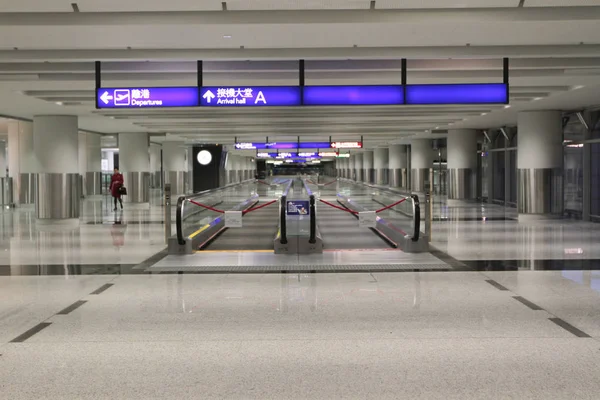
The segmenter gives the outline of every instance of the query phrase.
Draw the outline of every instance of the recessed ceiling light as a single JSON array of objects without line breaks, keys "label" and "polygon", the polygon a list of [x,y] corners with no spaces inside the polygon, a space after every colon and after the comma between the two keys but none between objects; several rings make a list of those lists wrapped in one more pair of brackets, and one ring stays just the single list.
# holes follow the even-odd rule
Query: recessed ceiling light
[{"label": "recessed ceiling light", "polygon": [[537,97],[533,99],[533,101],[537,101],[542,99],[542,97]]},{"label": "recessed ceiling light", "polygon": [[59,101],[60,102],[57,102],[54,104],[61,105],[62,107],[63,103]]},{"label": "recessed ceiling light", "polygon": [[578,85],[576,86],[575,86],[571,89],[573,90],[577,90],[581,89],[585,87],[584,85]]},{"label": "recessed ceiling light", "polygon": [[231,39],[233,37],[230,35],[224,35],[223,38],[227,39]]},{"label": "recessed ceiling light", "polygon": [[435,129],[439,129],[439,125],[438,127],[437,125]]},{"label": "recessed ceiling light", "polygon": [[505,105],[504,108],[506,109],[511,108],[511,105]]},{"label": "recessed ceiling light", "polygon": [[481,113],[482,116],[484,116],[488,114],[489,113],[483,112],[485,113]]}]

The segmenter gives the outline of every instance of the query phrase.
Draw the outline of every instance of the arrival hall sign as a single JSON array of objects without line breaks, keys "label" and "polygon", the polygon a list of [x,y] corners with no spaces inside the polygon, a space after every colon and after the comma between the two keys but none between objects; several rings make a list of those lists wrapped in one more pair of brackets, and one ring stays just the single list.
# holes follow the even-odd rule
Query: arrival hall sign
[{"label": "arrival hall sign", "polygon": [[305,86],[255,86],[233,87],[224,86],[202,87],[140,87],[118,88],[96,88],[96,100],[97,108],[152,108],[175,107],[265,107],[316,106],[421,105],[452,104],[508,104],[508,88],[506,84],[492,83],[494,84],[467,84],[405,85]]}]

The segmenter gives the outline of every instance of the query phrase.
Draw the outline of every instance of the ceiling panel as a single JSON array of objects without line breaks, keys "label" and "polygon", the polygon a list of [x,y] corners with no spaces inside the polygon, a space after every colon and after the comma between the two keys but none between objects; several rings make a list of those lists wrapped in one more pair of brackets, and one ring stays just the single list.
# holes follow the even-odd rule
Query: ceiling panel
[{"label": "ceiling panel", "polygon": [[559,7],[582,6],[600,6],[600,0],[525,0],[525,7]]},{"label": "ceiling panel", "polygon": [[405,9],[442,8],[486,8],[493,7],[497,8],[516,7],[520,1],[517,0],[376,0],[376,9]]},{"label": "ceiling panel", "polygon": [[[71,1],[77,3],[81,12],[106,12],[115,11],[119,12],[136,11],[213,11],[222,10],[221,1],[215,0],[119,0],[74,0],[76,1],[69,0],[69,5]],[[50,0],[53,2],[57,0]]]},{"label": "ceiling panel", "polygon": [[0,11],[3,12],[66,12],[73,11],[71,4],[74,1],[66,0],[0,0]]},{"label": "ceiling panel", "polygon": [[348,9],[370,9],[370,0],[250,0],[230,0],[226,2],[228,10],[313,10]]}]

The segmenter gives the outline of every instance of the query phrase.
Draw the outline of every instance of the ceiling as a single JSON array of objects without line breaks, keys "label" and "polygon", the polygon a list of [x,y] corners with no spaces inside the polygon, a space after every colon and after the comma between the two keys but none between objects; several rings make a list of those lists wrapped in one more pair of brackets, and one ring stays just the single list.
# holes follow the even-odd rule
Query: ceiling
[{"label": "ceiling", "polygon": [[[407,138],[443,136],[448,128],[489,128],[516,124],[517,111],[543,109],[575,110],[600,105],[600,0],[295,0],[233,0],[229,1],[185,0],[77,0],[0,0],[0,115],[29,119],[39,114],[78,114],[80,129],[107,134],[139,132],[152,132],[154,141],[177,139],[192,142],[233,143],[235,138],[246,141],[283,140],[357,139],[363,136],[367,147],[404,142]],[[196,84],[196,60],[204,60],[204,85],[295,85],[298,81],[298,59],[306,59],[306,84],[400,84],[400,58],[408,58],[408,83],[502,82],[502,58],[510,56],[511,108],[501,106],[345,107],[233,109],[94,110],[94,60],[103,60],[103,86],[187,86]]]}]

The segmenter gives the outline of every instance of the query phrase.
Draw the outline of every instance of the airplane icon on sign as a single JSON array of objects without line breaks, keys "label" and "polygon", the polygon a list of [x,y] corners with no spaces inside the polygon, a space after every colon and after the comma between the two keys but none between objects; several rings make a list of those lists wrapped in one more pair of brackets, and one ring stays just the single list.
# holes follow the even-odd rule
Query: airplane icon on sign
[{"label": "airplane icon on sign", "polygon": [[130,104],[130,90],[128,89],[118,89],[114,90],[114,105],[117,106],[129,106]]}]

